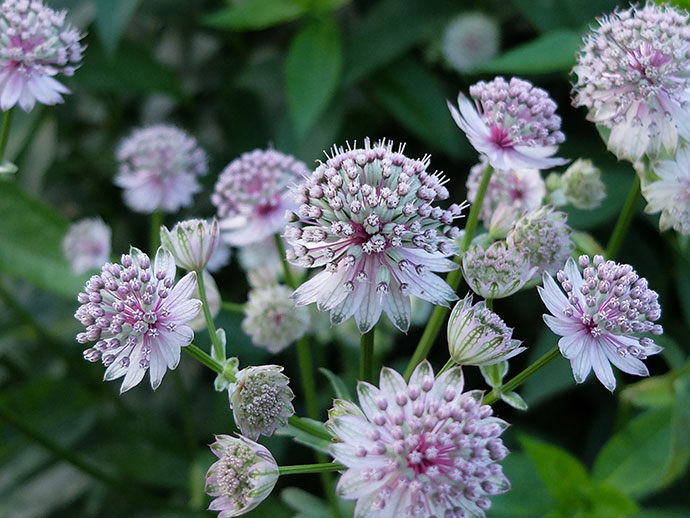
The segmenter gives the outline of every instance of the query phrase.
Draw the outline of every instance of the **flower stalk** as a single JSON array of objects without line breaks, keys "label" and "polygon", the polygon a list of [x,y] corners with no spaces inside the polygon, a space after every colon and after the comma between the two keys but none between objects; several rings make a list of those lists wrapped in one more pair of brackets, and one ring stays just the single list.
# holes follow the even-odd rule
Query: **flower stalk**
[{"label": "flower stalk", "polygon": [[631,223],[634,217],[641,194],[640,185],[640,177],[636,174],[633,181],[624,204],[606,248],[605,255],[606,259],[615,260],[619,252]]},{"label": "flower stalk", "polygon": [[218,335],[207,299],[203,276],[201,273],[196,276],[198,291],[202,304],[202,309],[206,323],[207,328],[210,336],[213,350],[213,356],[222,363],[226,358],[226,353],[225,346]]},{"label": "flower stalk", "polygon": [[9,136],[9,132],[11,124],[13,117],[14,110],[11,109],[3,113],[2,122],[0,129],[0,164],[3,161],[8,140]]},{"label": "flower stalk", "polygon": [[308,474],[342,471],[348,469],[343,464],[328,462],[327,463],[309,464],[299,465],[279,466],[279,475]]},{"label": "flower stalk", "polygon": [[375,326],[371,330],[361,336],[360,374],[359,379],[363,381],[373,382],[374,375],[373,372],[373,363]]}]

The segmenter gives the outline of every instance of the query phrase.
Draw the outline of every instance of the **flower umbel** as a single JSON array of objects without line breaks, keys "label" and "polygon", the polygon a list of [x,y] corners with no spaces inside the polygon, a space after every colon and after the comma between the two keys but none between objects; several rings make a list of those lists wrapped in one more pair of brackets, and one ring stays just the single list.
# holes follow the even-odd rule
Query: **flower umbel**
[{"label": "flower umbel", "polygon": [[193,195],[201,189],[196,177],[207,173],[207,157],[194,138],[177,128],[165,125],[158,125],[137,129],[121,143],[116,153],[119,169],[114,183],[124,189],[124,198],[127,205],[136,212],[149,213],[159,210],[171,213],[191,204]]},{"label": "flower umbel", "polygon": [[598,18],[600,26],[587,35],[573,71],[578,76],[573,93],[575,106],[585,106],[588,110],[588,119],[609,129],[608,148],[620,159],[639,160],[644,154],[655,156],[663,149],[673,154],[678,142],[678,136],[690,141],[690,113],[687,108],[690,97],[690,28],[688,24],[688,13],[667,5],[661,6],[649,1],[643,8],[633,7]]},{"label": "flower umbel", "polygon": [[509,453],[499,437],[508,424],[493,416],[491,406],[481,404],[483,394],[479,391],[463,392],[463,376],[460,367],[450,369],[435,379],[430,363],[424,361],[417,366],[408,385],[397,372],[387,368],[382,368],[379,388],[362,381],[357,388],[361,409],[348,401],[337,401],[329,414],[328,429],[339,442],[330,446],[332,456],[348,468],[338,481],[337,492],[344,499],[357,499],[354,518],[369,518],[484,517],[491,504],[488,497],[505,492],[511,487],[499,463]]},{"label": "flower umbel", "polygon": [[151,386],[154,390],[159,386],[167,369],[175,369],[179,363],[181,347],[189,345],[193,338],[193,330],[186,324],[196,316],[201,307],[201,301],[191,298],[195,285],[195,273],[190,273],[174,284],[175,264],[171,253],[162,247],[158,249],[153,265],[146,254],[132,247],[129,254],[122,254],[122,264],[105,263],[100,275],[93,275],[77,298],[81,305],[74,316],[86,327],[86,331],[77,335],[77,341],[82,344],[95,341],[95,345],[83,351],[85,359],[92,362],[101,361],[106,368],[104,380],[109,381],[125,376],[120,391],[122,393],[137,385],[149,369]]},{"label": "flower umbel", "polygon": [[513,329],[508,327],[502,319],[495,313],[487,308],[484,300],[472,305],[472,295],[468,294],[465,298],[457,303],[450,315],[447,330],[447,334],[450,356],[457,364],[478,366],[494,364],[513,357],[527,348],[520,347],[521,341],[512,338]]},{"label": "flower umbel", "polygon": [[671,228],[684,235],[690,235],[690,147],[684,146],[678,150],[674,160],[661,161],[655,164],[653,170],[660,179],[643,184],[642,193],[648,202],[645,212],[650,213],[661,212],[659,224],[661,232]]},{"label": "flower umbel", "polygon": [[617,384],[610,364],[627,373],[643,376],[650,374],[642,360],[663,350],[651,338],[635,336],[643,333],[662,334],[663,328],[655,322],[660,318],[661,312],[657,293],[649,289],[647,280],[638,276],[630,265],[607,261],[596,255],[591,262],[588,256],[582,255],[579,259],[580,270],[573,259],[569,258],[564,268],[556,276],[560,286],[546,273],[543,279],[543,288],[539,287],[539,294],[552,315],[544,315],[545,322],[554,333],[563,337],[559,341],[559,348],[564,357],[570,360],[576,382],[581,384],[593,369],[600,382],[612,392]]},{"label": "flower umbel", "polygon": [[216,442],[209,446],[218,459],[209,469],[206,475],[205,492],[213,498],[208,509],[214,511],[220,511],[219,518],[228,518],[242,515],[256,508],[272,491],[279,476],[279,471],[275,460],[269,451],[261,445],[242,436],[234,437],[223,435],[216,435]]},{"label": "flower umbel", "polygon": [[219,228],[218,221],[214,218],[210,224],[207,220],[195,219],[188,220],[177,223],[170,232],[164,225],[160,230],[161,244],[172,253],[178,266],[186,270],[199,272],[204,269],[211,258],[219,242]]},{"label": "flower umbel", "polygon": [[37,102],[47,105],[53,105],[64,102],[62,95],[70,93],[69,89],[55,79],[56,75],[72,76],[81,63],[84,48],[80,42],[83,36],[73,27],[65,21],[66,11],[57,12],[45,5],[42,0],[5,0],[0,7],[0,30],[2,34],[0,41],[0,109],[5,112],[17,104],[26,112],[31,111]]},{"label": "flower umbel", "polygon": [[260,435],[271,436],[276,429],[287,426],[287,419],[294,414],[294,408],[291,402],[295,395],[289,387],[289,378],[282,373],[283,367],[276,365],[264,365],[255,367],[247,367],[237,373],[236,382],[229,386],[229,397],[235,421],[242,434],[256,440]]},{"label": "flower umbel", "polygon": [[285,223],[284,215],[286,210],[293,210],[295,206],[290,197],[288,186],[301,180],[309,171],[305,164],[291,156],[272,149],[264,150],[257,149],[251,152],[245,153],[228,165],[219,176],[211,201],[217,207],[224,240],[234,246],[241,246],[262,241],[283,230]]},{"label": "flower umbel", "polygon": [[111,250],[111,231],[109,226],[105,224],[101,218],[93,218],[83,219],[71,225],[62,242],[62,249],[65,256],[71,265],[73,273],[79,275],[93,268],[100,268],[109,258]]},{"label": "flower umbel", "polygon": [[507,245],[506,241],[496,241],[485,249],[478,243],[473,244],[463,256],[462,266],[465,279],[472,290],[479,295],[488,299],[492,299],[508,297],[520,289],[526,282],[532,278],[537,269],[531,266],[527,252]]},{"label": "flower umbel", "polygon": [[410,323],[410,294],[436,304],[445,305],[458,298],[447,284],[431,272],[445,272],[457,268],[456,264],[445,258],[456,251],[453,239],[459,232],[452,225],[454,220],[461,217],[465,205],[451,204],[447,210],[432,206],[434,201],[449,198],[441,173],[428,174],[429,157],[414,161],[403,155],[403,146],[395,153],[391,142],[382,141],[372,146],[367,138],[364,148],[333,149],[331,157],[317,168],[296,190],[299,225],[289,225],[284,234],[293,247],[288,253],[288,260],[294,264],[306,267],[326,266],[325,270],[300,286],[293,295],[298,306],[316,302],[320,311],[330,311],[331,324],[338,324],[354,316],[361,334],[369,331],[379,319],[383,310],[399,330],[406,331]]},{"label": "flower umbel", "polygon": [[478,152],[486,156],[490,165],[495,169],[545,169],[567,163],[566,159],[551,157],[557,152],[558,146],[566,139],[560,130],[561,120],[555,113],[557,105],[549,96],[546,91],[518,78],[511,78],[509,83],[500,76],[488,83],[481,81],[470,87],[470,95],[475,105],[460,91],[458,98],[458,110],[449,101],[448,106],[456,123],[465,133],[469,141]]}]

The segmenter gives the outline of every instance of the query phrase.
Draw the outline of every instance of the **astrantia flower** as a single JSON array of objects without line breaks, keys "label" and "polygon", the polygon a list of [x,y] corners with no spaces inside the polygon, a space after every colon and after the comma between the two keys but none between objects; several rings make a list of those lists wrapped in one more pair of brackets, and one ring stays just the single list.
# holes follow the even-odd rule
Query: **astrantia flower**
[{"label": "astrantia flower", "polygon": [[84,358],[91,362],[101,361],[106,368],[104,379],[108,381],[124,376],[120,392],[125,392],[140,382],[148,369],[153,390],[159,386],[167,369],[175,369],[179,363],[181,347],[189,345],[193,338],[193,331],[187,324],[200,311],[201,301],[191,298],[196,282],[195,273],[189,273],[175,285],[175,263],[172,254],[164,248],[159,248],[152,266],[146,253],[132,247],[129,255],[122,255],[122,264],[105,263],[100,275],[93,275],[77,298],[81,305],[74,316],[86,327],[86,331],[77,335],[77,342],[84,344],[91,341],[97,341],[95,345],[84,351]]},{"label": "astrantia flower", "polygon": [[111,250],[111,231],[109,226],[104,223],[102,218],[93,218],[83,219],[71,225],[62,242],[62,249],[65,256],[70,263],[74,273],[78,275],[94,268],[100,268],[109,258]]},{"label": "astrantia flower", "polygon": [[562,266],[575,247],[571,238],[572,230],[567,224],[567,213],[555,211],[549,206],[545,206],[525,214],[516,221],[507,237],[508,244],[526,252],[531,266],[538,268],[538,272],[547,272],[553,275]]},{"label": "astrantia flower", "polygon": [[662,232],[670,228],[685,235],[690,235],[690,147],[684,146],[678,150],[675,160],[661,161],[655,164],[653,170],[659,179],[646,184],[642,188],[642,192],[648,202],[645,212],[650,213],[661,212],[659,224]]},{"label": "astrantia flower", "polygon": [[451,313],[448,323],[447,334],[450,356],[458,365],[471,365],[475,366],[490,365],[514,357],[527,348],[520,347],[521,341],[512,338],[513,329],[508,327],[498,315],[486,307],[485,300],[472,305],[472,295],[468,294],[464,299],[458,302]]},{"label": "astrantia flower", "polygon": [[491,406],[481,404],[483,394],[479,391],[463,392],[463,376],[460,367],[450,369],[435,379],[431,365],[425,360],[415,370],[408,385],[399,374],[388,368],[381,369],[380,388],[361,381],[357,388],[361,410],[351,402],[337,401],[329,414],[328,429],[339,442],[330,446],[332,456],[348,468],[337,484],[337,494],[346,499],[357,499],[354,518],[375,518],[484,517],[491,504],[489,497],[510,490],[510,485],[499,463],[509,453],[499,437],[507,426],[505,422],[492,416]]},{"label": "astrantia flower", "polygon": [[634,161],[646,154],[654,157],[662,148],[671,153],[675,150],[679,136],[690,141],[690,113],[687,108],[690,97],[690,29],[687,12],[678,10],[669,5],[661,6],[648,2],[643,8],[633,7],[598,18],[599,27],[587,35],[573,71],[578,76],[574,88],[574,105],[588,107],[587,119],[611,129],[607,147],[619,158]]},{"label": "astrantia flower", "polygon": [[0,110],[7,111],[17,104],[26,112],[32,110],[36,102],[47,105],[54,105],[63,102],[62,94],[69,94],[70,90],[54,78],[57,74],[72,76],[81,63],[84,47],[79,43],[83,36],[73,27],[65,21],[66,11],[57,12],[43,4],[43,0],[5,0],[0,7],[0,31],[3,35],[0,39]]},{"label": "astrantia flower", "polygon": [[191,204],[193,195],[202,189],[196,177],[207,173],[207,157],[194,138],[177,128],[164,125],[157,125],[136,130],[120,144],[116,154],[119,165],[119,170],[115,180],[116,185],[125,189],[124,198],[127,205],[136,212],[149,213],[159,210],[171,213]]},{"label": "astrantia flower", "polygon": [[264,365],[255,367],[247,367],[237,373],[236,382],[229,386],[229,397],[235,421],[242,434],[256,440],[260,435],[271,436],[276,429],[287,426],[287,419],[294,414],[294,408],[291,402],[295,397],[289,386],[289,378],[282,373],[283,367],[276,365]]},{"label": "astrantia flower", "polygon": [[[486,225],[490,222],[493,215],[500,205],[504,205],[515,209],[519,213],[538,208],[542,204],[546,191],[545,183],[537,169],[499,170],[493,170],[482,204],[480,212],[480,218]],[[486,158],[482,157],[480,162],[471,168],[466,184],[468,192],[468,199],[471,203],[475,202],[481,179],[488,164]]]},{"label": "astrantia flower", "polygon": [[209,469],[206,475],[205,492],[213,498],[208,509],[214,511],[220,511],[218,518],[228,518],[242,515],[256,508],[272,491],[279,476],[278,466],[270,451],[261,445],[242,436],[234,437],[223,435],[216,435],[216,442],[209,446],[218,459]]},{"label": "astrantia flower", "polygon": [[539,287],[540,296],[552,315],[544,315],[545,322],[554,333],[563,337],[559,341],[559,348],[564,357],[570,360],[576,382],[581,383],[586,379],[592,368],[603,385],[612,392],[617,384],[610,364],[627,373],[643,376],[650,374],[642,360],[662,350],[651,338],[636,336],[643,333],[662,334],[662,326],[653,323],[660,319],[661,311],[657,293],[649,289],[646,278],[640,278],[630,265],[605,260],[600,256],[595,256],[591,264],[588,255],[579,257],[580,270],[572,258],[568,259],[564,269],[556,274],[563,291],[549,274],[544,274],[543,287]]},{"label": "astrantia flower", "polygon": [[560,179],[564,197],[567,202],[579,209],[590,210],[598,207],[606,196],[606,188],[601,179],[601,173],[600,169],[594,166],[591,160],[579,159],[570,165]]},{"label": "astrantia flower", "polygon": [[219,228],[218,221],[214,218],[211,224],[205,220],[195,219],[187,220],[177,223],[170,232],[166,227],[161,227],[160,232],[161,243],[172,253],[178,266],[189,271],[200,271],[204,269],[211,258],[219,241]]},{"label": "astrantia flower", "polygon": [[302,179],[309,171],[305,164],[291,156],[272,149],[264,150],[257,149],[251,152],[245,153],[228,165],[219,176],[211,201],[217,208],[224,240],[235,247],[263,241],[274,234],[282,232],[285,225],[285,211],[295,209],[287,186]]},{"label": "astrantia flower", "polygon": [[293,293],[298,306],[316,302],[320,311],[330,311],[332,324],[338,324],[353,316],[362,334],[369,331],[379,319],[383,310],[399,330],[407,331],[410,323],[410,294],[440,306],[457,299],[453,290],[441,279],[431,272],[447,272],[458,266],[447,258],[457,250],[453,240],[459,232],[451,223],[462,216],[463,205],[451,204],[447,210],[432,205],[435,200],[449,198],[442,174],[428,174],[429,157],[414,161],[402,154],[403,148],[394,153],[392,143],[383,141],[372,146],[367,138],[364,148],[333,149],[331,158],[321,164],[296,191],[300,225],[289,225],[284,234],[293,247],[288,253],[288,261],[306,267],[327,267]]},{"label": "astrantia flower", "polygon": [[546,91],[518,78],[512,78],[508,84],[503,77],[497,77],[489,83],[481,81],[470,87],[470,96],[474,100],[474,104],[460,91],[458,98],[459,111],[451,103],[447,104],[456,123],[465,133],[469,141],[478,152],[487,156],[490,165],[495,169],[545,169],[564,164],[568,160],[560,158],[551,158],[565,138],[560,130],[561,118],[554,114],[557,106]]},{"label": "astrantia flower", "polygon": [[508,297],[520,289],[526,282],[532,278],[538,268],[531,266],[527,252],[513,247],[509,247],[505,241],[496,241],[485,249],[478,243],[472,244],[464,255],[462,263],[464,278],[473,291],[484,298],[492,299]]},{"label": "astrantia flower", "polygon": [[496,20],[480,12],[465,13],[452,20],[446,27],[442,36],[441,49],[445,61],[460,73],[465,73],[488,61],[498,52],[500,35],[499,28]]},{"label": "astrantia flower", "polygon": [[251,336],[252,341],[255,345],[267,348],[271,353],[277,353],[300,338],[308,331],[310,323],[309,311],[305,308],[301,307],[296,308],[291,296],[293,290],[283,285],[272,284],[251,290],[245,308],[245,317],[241,324],[244,332]]}]

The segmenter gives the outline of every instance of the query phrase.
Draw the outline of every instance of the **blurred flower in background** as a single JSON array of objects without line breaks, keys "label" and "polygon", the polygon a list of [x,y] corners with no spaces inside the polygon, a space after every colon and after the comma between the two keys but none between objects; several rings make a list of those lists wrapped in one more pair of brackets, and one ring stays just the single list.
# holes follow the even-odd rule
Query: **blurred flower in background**
[{"label": "blurred flower in background", "polygon": [[79,275],[91,269],[100,268],[109,258],[111,251],[111,229],[100,217],[83,219],[70,225],[68,230],[62,241],[62,249],[65,257],[71,265],[74,274]]},{"label": "blurred flower in background", "polygon": [[461,14],[448,23],[443,32],[441,44],[441,51],[445,62],[460,73],[466,73],[488,61],[498,53],[500,42],[500,30],[498,24],[494,18],[480,12],[470,12]]}]

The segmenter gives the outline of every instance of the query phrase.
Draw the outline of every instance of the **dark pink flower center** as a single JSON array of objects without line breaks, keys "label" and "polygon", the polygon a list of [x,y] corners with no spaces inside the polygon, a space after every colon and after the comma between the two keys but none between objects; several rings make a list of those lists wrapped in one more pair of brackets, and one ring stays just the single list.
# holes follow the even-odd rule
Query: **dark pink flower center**
[{"label": "dark pink flower center", "polygon": [[513,148],[513,143],[509,135],[508,129],[502,126],[497,125],[493,124],[490,129],[491,134],[490,137],[490,141],[498,147],[506,149],[507,148]]}]

